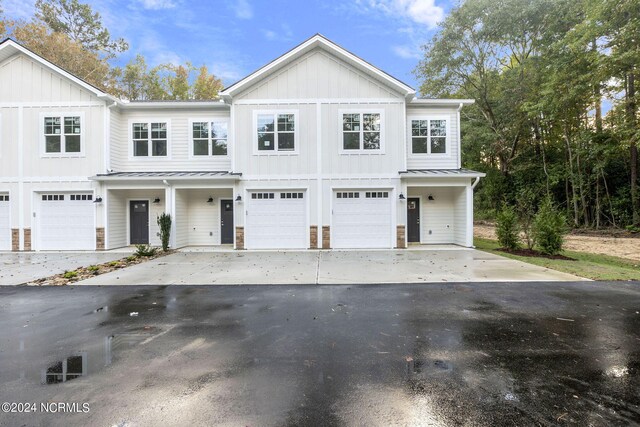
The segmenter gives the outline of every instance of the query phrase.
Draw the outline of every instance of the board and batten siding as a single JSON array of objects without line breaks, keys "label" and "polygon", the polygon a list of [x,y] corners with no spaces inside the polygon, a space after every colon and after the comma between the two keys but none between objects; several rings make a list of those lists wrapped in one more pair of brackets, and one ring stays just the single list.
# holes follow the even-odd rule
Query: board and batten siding
[{"label": "board and batten siding", "polygon": [[331,98],[401,98],[401,96],[389,88],[320,48],[317,48],[274,73],[251,86],[235,97],[236,100],[266,99],[298,99]]},{"label": "board and batten siding", "polygon": [[[120,111],[119,119],[120,136],[116,139],[112,138],[111,142],[112,164],[117,172],[130,171],[231,171],[231,154],[233,142],[229,134],[227,156],[191,156],[190,121],[195,119],[204,121],[218,119],[229,120],[229,110],[218,111],[186,110],[146,110],[142,109],[133,111]],[[139,121],[160,121],[168,123],[168,155],[164,157],[133,157],[131,122]]]},{"label": "board and batten siding", "polygon": [[[426,106],[409,106],[406,113],[407,119],[407,123],[406,127],[407,131],[406,136],[407,169],[455,169],[459,168],[460,145],[458,116],[456,108],[437,108]],[[432,117],[437,119],[443,117],[448,119],[448,129],[449,147],[450,151],[447,156],[433,156],[425,154],[411,154],[411,120],[419,117],[427,118]]]}]

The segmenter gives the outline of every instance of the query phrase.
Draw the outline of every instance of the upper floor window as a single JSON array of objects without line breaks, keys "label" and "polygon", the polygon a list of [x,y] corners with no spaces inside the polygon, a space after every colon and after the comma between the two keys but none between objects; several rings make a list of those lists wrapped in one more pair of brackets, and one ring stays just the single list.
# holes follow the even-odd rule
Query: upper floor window
[{"label": "upper floor window", "polygon": [[81,138],[82,134],[81,117],[77,115],[47,115],[43,117],[44,123],[44,150],[46,154],[76,154],[81,152]]},{"label": "upper floor window", "polygon": [[366,150],[381,150],[381,113],[342,113],[342,137],[343,150],[347,151]]},{"label": "upper floor window", "polygon": [[194,156],[227,156],[228,123],[225,121],[196,121],[192,123],[192,148]]},{"label": "upper floor window", "polygon": [[447,119],[411,119],[411,149],[413,154],[447,154]]},{"label": "upper floor window", "polygon": [[295,126],[296,116],[294,113],[258,113],[256,119],[257,147],[258,152],[266,153],[273,152],[293,152],[296,148]]},{"label": "upper floor window", "polygon": [[133,122],[132,127],[133,155],[137,157],[160,156],[167,156],[168,144],[167,122]]}]

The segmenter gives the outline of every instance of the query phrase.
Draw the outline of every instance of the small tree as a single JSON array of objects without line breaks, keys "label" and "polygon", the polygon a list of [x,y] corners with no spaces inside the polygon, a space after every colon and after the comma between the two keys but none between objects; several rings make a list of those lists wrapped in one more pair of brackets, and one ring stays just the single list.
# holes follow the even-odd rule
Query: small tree
[{"label": "small tree", "polygon": [[497,227],[496,231],[499,242],[504,249],[513,250],[517,249],[519,246],[519,228],[517,215],[511,206],[505,205],[497,216]]},{"label": "small tree", "polygon": [[562,214],[555,209],[548,197],[543,203],[535,217],[532,226],[532,233],[537,245],[542,252],[549,255],[556,255],[562,250],[563,242],[563,238],[566,231],[566,221]]},{"label": "small tree", "polygon": [[157,216],[157,223],[160,228],[160,236],[162,244],[163,251],[167,251],[169,247],[170,234],[171,230],[171,223],[172,225],[171,215],[163,212],[163,213]]},{"label": "small tree", "polygon": [[524,241],[529,250],[534,249],[535,241],[532,231],[532,225],[535,217],[536,199],[535,193],[529,188],[525,187],[519,191],[516,197],[516,207],[518,218],[524,237]]}]

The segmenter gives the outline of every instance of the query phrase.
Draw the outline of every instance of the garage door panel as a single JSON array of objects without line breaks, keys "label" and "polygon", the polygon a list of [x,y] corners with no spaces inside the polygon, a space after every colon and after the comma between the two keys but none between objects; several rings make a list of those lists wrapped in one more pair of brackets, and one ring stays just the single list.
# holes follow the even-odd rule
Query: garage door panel
[{"label": "garage door panel", "polygon": [[0,250],[11,250],[11,236],[10,213],[10,209],[9,194],[0,194]]},{"label": "garage door panel", "polygon": [[388,191],[368,191],[338,191],[333,194],[332,233],[332,241],[331,246],[335,248],[386,248],[391,247],[392,229],[391,201]]},{"label": "garage door panel", "polygon": [[274,191],[270,192],[250,193],[247,209],[245,238],[247,249],[268,249],[307,248],[307,211],[305,193],[297,192]]},{"label": "garage door panel", "polygon": [[95,250],[95,210],[91,194],[85,193],[72,194],[46,194],[41,196],[40,203],[38,227],[37,233],[39,250]]}]

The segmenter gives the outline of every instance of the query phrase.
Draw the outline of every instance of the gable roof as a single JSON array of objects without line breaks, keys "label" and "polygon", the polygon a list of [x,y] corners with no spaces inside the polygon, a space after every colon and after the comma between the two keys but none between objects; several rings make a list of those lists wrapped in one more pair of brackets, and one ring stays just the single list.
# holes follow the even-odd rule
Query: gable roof
[{"label": "gable roof", "polygon": [[59,74],[85,89],[100,98],[112,101],[118,101],[116,98],[67,71],[57,66],[51,62],[21,45],[12,39],[8,38],[0,43],[0,63],[17,54],[21,53],[35,61]]},{"label": "gable roof", "polygon": [[320,34],[316,34],[284,54],[228,87],[224,88],[220,93],[223,98],[228,100],[249,86],[255,83],[266,76],[282,68],[315,48],[321,48],[331,53],[359,70],[401,93],[408,99],[412,99],[415,95],[416,91],[410,86],[376,67],[333,42]]}]

